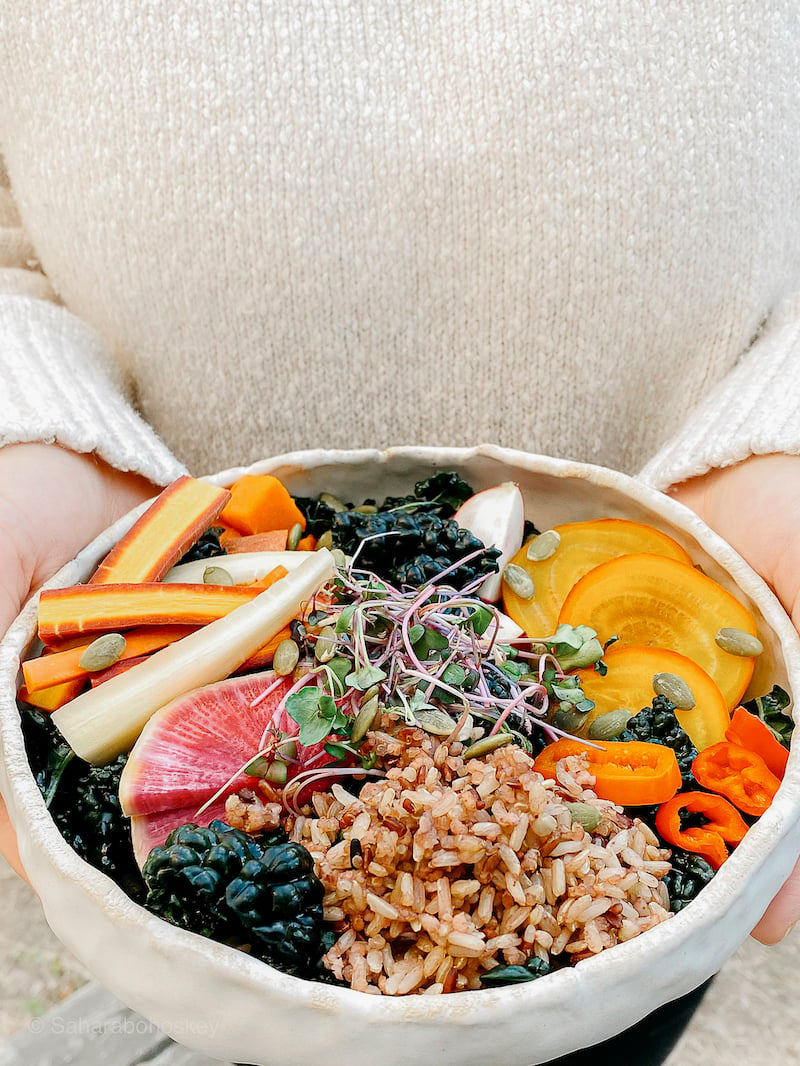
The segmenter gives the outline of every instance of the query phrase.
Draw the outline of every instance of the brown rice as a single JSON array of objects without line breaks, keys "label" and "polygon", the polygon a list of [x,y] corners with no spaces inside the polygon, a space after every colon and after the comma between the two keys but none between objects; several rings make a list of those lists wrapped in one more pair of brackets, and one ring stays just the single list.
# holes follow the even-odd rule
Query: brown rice
[{"label": "brown rice", "polygon": [[[433,994],[481,987],[481,976],[500,964],[522,964],[532,955],[544,960],[567,954],[574,963],[635,936],[670,917],[668,896],[661,880],[671,867],[652,830],[591,791],[592,779],[581,756],[560,764],[557,781],[548,781],[532,769],[532,759],[517,746],[505,746],[480,759],[463,760],[464,744],[446,743],[384,714],[363,747],[374,750],[387,777],[365,783],[358,798],[338,784],[314,794],[307,816],[291,817],[290,834],[309,848],[326,891],[325,914],[342,932],[323,960],[335,976],[362,992],[392,995]],[[591,803],[602,817],[591,834],[573,819],[567,802]]]}]

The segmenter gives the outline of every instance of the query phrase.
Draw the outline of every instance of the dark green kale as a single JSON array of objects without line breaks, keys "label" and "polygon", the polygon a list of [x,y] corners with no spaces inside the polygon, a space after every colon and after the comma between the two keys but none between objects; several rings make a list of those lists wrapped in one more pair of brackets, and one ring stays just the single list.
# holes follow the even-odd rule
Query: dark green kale
[{"label": "dark green kale", "polygon": [[645,741],[661,743],[675,750],[682,777],[682,790],[694,789],[698,787],[692,774],[691,767],[697,754],[697,750],[688,735],[681,727],[674,712],[674,705],[664,695],[658,695],[653,700],[651,706],[643,709],[629,720],[625,729],[616,739],[620,741]]},{"label": "dark green kale", "polygon": [[186,563],[216,557],[226,554],[225,550],[220,546],[219,538],[223,527],[211,527],[199,537],[192,547],[188,549],[178,563]]},{"label": "dark green kale", "polygon": [[498,987],[506,985],[531,981],[548,974],[553,970],[551,964],[533,955],[524,964],[510,965],[499,965],[481,976],[481,983],[483,987]]},{"label": "dark green kale", "polygon": [[32,709],[22,708],[21,723],[29,761],[36,781],[56,825],[66,840],[82,859],[108,875],[136,900],[143,896],[143,885],[132,849],[129,820],[123,815],[118,798],[119,780],[127,758],[122,756],[107,766],[95,767],[76,757],[48,716]]},{"label": "dark green kale", "polygon": [[771,730],[777,739],[784,747],[789,748],[794,727],[794,721],[785,713],[791,702],[791,698],[780,686],[774,685],[771,691],[763,696],[752,699],[744,704],[747,710],[761,718]]},{"label": "dark green kale", "polygon": [[707,861],[700,856],[670,845],[672,868],[663,879],[669,895],[671,911],[677,912],[687,905],[714,876],[714,870]]},{"label": "dark green kale", "polygon": [[166,920],[185,929],[250,950],[251,954],[299,976],[322,976],[320,961],[325,948],[322,902],[324,889],[314,872],[313,858],[304,846],[287,840],[282,832],[249,836],[217,820],[205,829],[190,823],[171,831],[165,845],[153,848],[142,870],[148,891],[145,906]]}]

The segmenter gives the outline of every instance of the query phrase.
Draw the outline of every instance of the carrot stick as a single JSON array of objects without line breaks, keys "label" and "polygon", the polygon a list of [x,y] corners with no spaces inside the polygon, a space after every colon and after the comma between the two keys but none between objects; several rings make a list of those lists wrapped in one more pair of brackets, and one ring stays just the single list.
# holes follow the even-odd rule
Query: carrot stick
[{"label": "carrot stick", "polygon": [[234,533],[226,533],[220,536],[220,545],[227,553],[236,553],[274,551],[285,551],[288,537],[288,529],[282,529],[263,533],[245,536]]},{"label": "carrot stick", "polygon": [[[43,655],[23,663],[22,667],[26,688],[30,694],[49,687],[80,678],[86,679],[89,672],[80,665],[80,660],[85,650],[92,641],[84,639],[72,648]],[[157,650],[193,631],[193,626],[165,626],[147,627],[126,632],[126,647],[121,657],[122,661]]]},{"label": "carrot stick", "polygon": [[100,565],[90,580],[90,584],[153,581],[159,580],[210,525],[230,499],[230,491],[184,475],[164,489],[151,505],[117,543]]},{"label": "carrot stick", "polygon": [[200,626],[217,619],[254,598],[260,590],[246,587],[171,583],[122,583],[110,585],[89,585],[45,590],[41,593],[39,605],[39,636],[45,644],[64,637],[101,631],[114,631],[144,625],[179,625]]},{"label": "carrot stick", "polygon": [[51,686],[34,693],[29,692],[25,685],[20,686],[18,693],[18,698],[25,703],[47,712],[54,712],[76,697],[84,689],[85,681],[82,677],[60,684]]}]

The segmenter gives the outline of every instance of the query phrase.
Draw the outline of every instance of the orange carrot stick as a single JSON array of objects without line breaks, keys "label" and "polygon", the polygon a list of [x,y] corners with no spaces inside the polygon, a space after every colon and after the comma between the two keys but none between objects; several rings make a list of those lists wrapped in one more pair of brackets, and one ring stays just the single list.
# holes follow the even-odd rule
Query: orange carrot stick
[{"label": "orange carrot stick", "polygon": [[85,686],[85,679],[79,678],[58,685],[54,685],[31,694],[23,684],[18,691],[18,698],[25,703],[47,712],[52,712],[60,708],[78,695]]},{"label": "orange carrot stick", "polygon": [[204,481],[182,476],[165,489],[117,543],[100,565],[90,580],[90,584],[154,581],[158,581],[213,522],[230,498],[230,492]]},{"label": "orange carrot stick", "polygon": [[[80,666],[80,659],[92,640],[83,639],[75,646],[69,649],[48,653],[23,663],[22,667],[26,688],[30,694],[49,687],[80,678],[87,678],[88,671]],[[164,626],[146,627],[125,633],[126,646],[121,658],[121,662],[157,650],[185,636],[194,630],[194,626]]]},{"label": "orange carrot stick", "polygon": [[262,590],[248,587],[171,583],[121,583],[110,585],[91,585],[45,590],[41,593],[39,605],[39,635],[45,645],[55,640],[80,634],[122,630],[143,625],[177,625],[200,626],[224,616],[237,607],[253,599]]}]

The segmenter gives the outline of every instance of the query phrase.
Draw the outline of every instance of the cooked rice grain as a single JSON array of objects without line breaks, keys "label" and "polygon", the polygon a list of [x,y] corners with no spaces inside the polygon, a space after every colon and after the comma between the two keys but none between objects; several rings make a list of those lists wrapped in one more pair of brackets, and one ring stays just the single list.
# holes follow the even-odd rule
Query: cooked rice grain
[{"label": "cooked rice grain", "polygon": [[[386,778],[366,783],[356,798],[339,785],[313,796],[313,810],[290,825],[292,836],[309,848],[324,886],[326,913],[348,924],[323,960],[325,967],[356,990],[389,995],[434,994],[481,987],[481,976],[499,964],[521,964],[532,954],[546,961],[563,952],[575,962],[636,936],[671,916],[661,879],[670,867],[651,830],[590,791],[594,782],[581,756],[560,763],[557,781],[547,781],[532,769],[532,759],[518,747],[506,745],[482,759],[462,760],[462,744],[446,744],[385,714],[365,743],[388,768]],[[566,803],[577,800],[597,807],[602,819],[591,835],[573,821]]]}]

